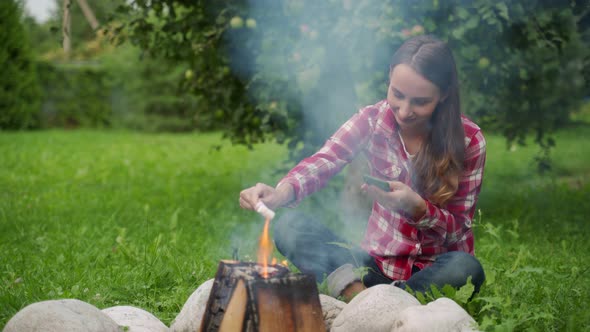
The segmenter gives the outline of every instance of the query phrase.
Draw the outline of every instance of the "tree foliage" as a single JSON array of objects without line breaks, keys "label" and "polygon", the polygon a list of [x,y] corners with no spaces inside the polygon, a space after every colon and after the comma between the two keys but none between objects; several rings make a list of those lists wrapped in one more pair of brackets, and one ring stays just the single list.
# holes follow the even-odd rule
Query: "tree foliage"
[{"label": "tree foliage", "polygon": [[322,143],[333,130],[361,106],[384,98],[389,59],[396,48],[412,34],[432,33],[447,41],[453,49],[459,66],[464,112],[486,127],[502,132],[510,142],[524,143],[527,135],[534,133],[536,142],[543,148],[539,166],[548,167],[547,151],[554,143],[550,135],[552,131],[566,124],[570,114],[578,109],[587,85],[588,46],[582,37],[588,28],[579,23],[589,11],[586,2],[524,1],[434,1],[422,2],[362,0],[337,0],[323,1],[299,0],[218,1],[152,0],[120,6],[119,12],[130,14],[119,30],[144,49],[172,59],[189,61],[194,76],[184,87],[201,97],[202,118],[220,122],[234,142],[251,144],[270,138],[289,143],[294,156],[308,153]]},{"label": "tree foliage", "polygon": [[22,23],[22,9],[19,2],[12,0],[0,1],[0,47],[0,64],[2,64],[2,75],[0,75],[0,129],[21,129],[34,127],[37,122],[39,99],[39,89],[35,72],[35,68],[27,35]]},{"label": "tree foliage", "polygon": [[225,39],[231,15],[238,10],[233,1],[185,1],[177,3],[158,1],[148,3],[140,1],[133,5],[119,7],[118,12],[121,17],[127,17],[127,21],[120,25],[114,24],[110,29],[117,33],[117,39],[125,37],[135,44],[140,46],[149,57],[160,58],[189,64],[181,87],[184,91],[188,91],[197,97],[193,106],[196,111],[188,121],[197,121],[194,126],[198,128],[224,127],[236,142],[251,144],[262,141],[265,132],[252,121],[259,119],[262,115],[249,100],[245,81],[236,76],[231,70],[229,57],[225,51],[227,44]]}]

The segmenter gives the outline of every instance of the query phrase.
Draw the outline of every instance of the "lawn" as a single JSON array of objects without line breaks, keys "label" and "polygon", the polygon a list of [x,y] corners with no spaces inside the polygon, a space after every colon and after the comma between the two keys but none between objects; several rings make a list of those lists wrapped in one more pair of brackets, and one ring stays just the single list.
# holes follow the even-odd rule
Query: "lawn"
[{"label": "lawn", "polygon": [[[275,183],[288,152],[283,147],[272,144],[259,145],[252,151],[240,146],[231,146],[217,134],[142,134],[125,132],[80,130],[9,133],[0,133],[0,251],[0,328],[19,310],[30,303],[49,299],[76,298],[102,308],[118,305],[132,305],[150,311],[167,324],[173,320],[190,294],[204,281],[213,277],[219,259],[230,258],[236,249],[243,260],[253,260],[263,221],[257,214],[238,209],[239,190],[259,182]],[[590,328],[590,281],[588,268],[590,225],[587,221],[590,211],[587,199],[590,195],[590,126],[580,125],[558,133],[554,154],[555,169],[549,176],[537,177],[532,159],[537,147],[506,149],[504,138],[488,135],[488,161],[476,224],[476,253],[486,268],[488,280],[479,296],[467,307],[485,330],[577,331]],[[322,209],[333,219],[335,204],[327,203],[335,194],[328,189],[303,203],[305,209]]]}]

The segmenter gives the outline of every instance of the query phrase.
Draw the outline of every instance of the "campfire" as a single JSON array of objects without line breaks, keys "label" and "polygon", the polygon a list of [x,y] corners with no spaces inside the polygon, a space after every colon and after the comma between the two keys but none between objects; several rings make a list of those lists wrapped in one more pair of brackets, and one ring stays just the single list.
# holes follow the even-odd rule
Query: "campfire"
[{"label": "campfire", "polygon": [[[269,231],[268,231],[271,218],[265,218],[265,222],[262,234],[259,241],[259,246],[257,258],[258,259],[258,263],[261,267],[261,274],[263,278],[269,278],[269,270],[268,261],[269,257],[272,253],[273,249],[273,245],[269,235]],[[273,265],[276,265],[276,259],[273,263]]]},{"label": "campfire", "polygon": [[262,234],[259,241],[258,262],[242,262],[234,260],[223,260],[219,264],[212,289],[207,303],[200,330],[204,332],[217,331],[221,332],[240,331],[254,332],[295,331],[325,331],[325,327],[315,278],[311,275],[291,273],[285,261],[280,264],[276,264],[276,259],[269,260],[273,250],[273,245],[269,235],[269,224],[275,214],[260,202],[255,209],[266,218]]}]

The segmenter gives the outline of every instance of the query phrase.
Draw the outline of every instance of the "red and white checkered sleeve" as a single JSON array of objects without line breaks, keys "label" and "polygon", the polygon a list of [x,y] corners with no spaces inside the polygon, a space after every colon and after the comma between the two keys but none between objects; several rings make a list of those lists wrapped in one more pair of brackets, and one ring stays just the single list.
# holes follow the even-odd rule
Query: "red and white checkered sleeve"
[{"label": "red and white checkered sleeve", "polygon": [[373,113],[373,108],[368,107],[361,110],[353,116],[345,123],[331,136],[320,150],[311,156],[304,159],[295,166],[284,178],[279,181],[278,186],[284,183],[292,185],[295,195],[295,200],[288,205],[294,207],[305,197],[317,191],[325,186],[329,179],[339,172],[346,164],[350,163],[355,156],[362,148],[366,143],[372,131],[372,124],[371,115]]},{"label": "red and white checkered sleeve", "polygon": [[473,252],[473,248],[472,241],[466,233],[471,227],[476,204],[481,188],[483,177],[486,155],[486,143],[483,134],[478,130],[471,138],[465,152],[464,170],[459,182],[458,190],[453,198],[451,198],[445,208],[441,208],[426,200],[427,208],[426,214],[419,220],[415,224],[416,227],[436,232],[440,236],[444,238],[448,246],[456,247],[455,249],[469,252]]}]

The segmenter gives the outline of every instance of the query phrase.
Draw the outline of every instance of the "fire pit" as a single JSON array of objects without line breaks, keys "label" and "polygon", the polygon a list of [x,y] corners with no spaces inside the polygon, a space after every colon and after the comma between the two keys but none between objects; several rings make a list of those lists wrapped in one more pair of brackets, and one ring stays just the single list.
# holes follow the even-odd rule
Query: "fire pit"
[{"label": "fire pit", "polygon": [[295,331],[308,332],[325,331],[324,321],[315,278],[311,275],[291,273],[285,263],[281,265],[275,264],[275,259],[268,261],[273,251],[273,244],[269,235],[269,225],[275,214],[260,201],[256,206],[256,211],[265,217],[265,224],[259,240],[258,262],[221,261],[218,268],[203,317],[200,332],[224,332],[237,331],[256,332]]},{"label": "fire pit", "polygon": [[287,267],[280,265],[274,265],[264,266],[255,262],[221,261],[218,268],[202,321],[201,332],[218,331],[222,332],[235,331],[249,331],[269,332],[280,331],[325,331],[323,317],[315,278],[310,275],[292,273]]}]

